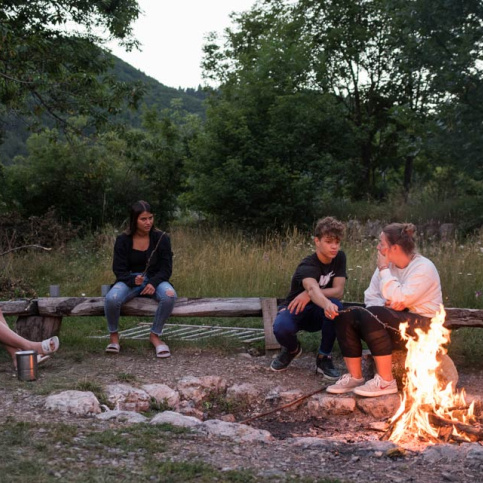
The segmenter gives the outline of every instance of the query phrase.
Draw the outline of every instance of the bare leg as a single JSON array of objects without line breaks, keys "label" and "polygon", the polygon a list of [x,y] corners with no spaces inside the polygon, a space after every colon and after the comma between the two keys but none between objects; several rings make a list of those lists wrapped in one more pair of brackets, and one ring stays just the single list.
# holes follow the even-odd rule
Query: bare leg
[{"label": "bare leg", "polygon": [[150,341],[155,348],[161,344],[164,344],[164,342],[155,334],[151,332],[150,335]]},{"label": "bare leg", "polygon": [[119,344],[119,333],[117,332],[113,332],[111,333],[110,334],[110,343],[115,344]]},{"label": "bare leg", "polygon": [[387,355],[385,356],[374,356],[374,361],[376,366],[376,370],[379,375],[383,380],[388,381],[393,381],[392,368],[392,355]]},{"label": "bare leg", "polygon": [[345,357],[344,360],[349,373],[350,373],[353,378],[360,379],[363,377],[362,372],[362,359],[361,357],[353,358]]},{"label": "bare leg", "polygon": [[[12,358],[15,364],[15,353],[20,350],[18,347],[14,347],[7,345],[5,345],[5,348]],[[0,318],[0,324],[2,324],[8,327],[8,325],[2,315]]]},{"label": "bare leg", "polygon": [[[14,357],[15,352],[19,350],[34,350],[38,352],[38,354],[43,354],[42,343],[30,341],[20,336],[9,328],[0,310],[0,343],[4,344],[10,354]],[[54,345],[51,345],[52,350]]]}]

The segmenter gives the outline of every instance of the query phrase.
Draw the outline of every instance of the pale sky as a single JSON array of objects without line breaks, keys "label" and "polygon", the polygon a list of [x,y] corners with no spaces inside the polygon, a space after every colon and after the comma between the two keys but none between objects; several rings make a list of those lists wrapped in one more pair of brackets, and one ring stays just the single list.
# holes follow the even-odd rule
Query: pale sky
[{"label": "pale sky", "polygon": [[200,64],[202,59],[202,47],[205,35],[214,30],[221,34],[225,28],[230,26],[231,22],[229,16],[230,12],[240,12],[247,11],[255,4],[255,0],[176,0],[172,1],[160,0],[138,0],[138,4],[144,13],[134,25],[134,35],[141,43],[141,51],[126,52],[123,48],[113,44],[108,45],[113,54],[167,86],[177,88],[196,87],[203,82]]}]

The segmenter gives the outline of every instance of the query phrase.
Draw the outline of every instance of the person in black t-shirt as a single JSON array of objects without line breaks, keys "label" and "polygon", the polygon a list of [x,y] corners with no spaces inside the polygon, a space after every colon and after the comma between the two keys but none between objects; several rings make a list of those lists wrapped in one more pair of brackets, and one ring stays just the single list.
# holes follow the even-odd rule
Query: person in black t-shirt
[{"label": "person in black t-shirt", "polygon": [[303,259],[297,268],[292,278],[290,290],[275,319],[273,328],[276,339],[282,347],[280,354],[272,361],[271,366],[272,371],[282,371],[288,368],[293,359],[297,358],[303,352],[296,335],[301,329],[312,333],[321,330],[322,335],[316,361],[317,372],[322,373],[328,380],[336,380],[340,377],[340,373],[334,366],[331,358],[331,354],[336,337],[334,320],[342,306],[341,299],[343,295],[346,279],[346,258],[344,252],[340,251],[340,243],[344,233],[344,224],[331,217],[327,217],[318,221],[316,227],[314,241],[316,249],[315,253]]}]

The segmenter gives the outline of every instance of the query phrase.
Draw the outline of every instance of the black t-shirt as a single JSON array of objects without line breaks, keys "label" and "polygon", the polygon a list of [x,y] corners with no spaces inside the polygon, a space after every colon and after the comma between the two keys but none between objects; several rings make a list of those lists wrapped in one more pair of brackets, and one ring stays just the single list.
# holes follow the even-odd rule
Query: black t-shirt
[{"label": "black t-shirt", "polygon": [[321,262],[315,253],[305,258],[298,266],[292,278],[290,290],[283,305],[288,305],[294,298],[305,290],[302,282],[306,278],[312,278],[318,281],[320,288],[331,288],[333,285],[333,277],[343,277],[347,278],[346,269],[346,257],[344,251],[339,251],[335,258],[329,264],[325,264]]}]

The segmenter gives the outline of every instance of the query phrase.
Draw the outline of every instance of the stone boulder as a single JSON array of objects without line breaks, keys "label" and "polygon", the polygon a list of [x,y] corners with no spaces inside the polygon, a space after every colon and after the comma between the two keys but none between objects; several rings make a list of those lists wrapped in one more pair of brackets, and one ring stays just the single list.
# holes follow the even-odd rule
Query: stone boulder
[{"label": "stone boulder", "polygon": [[248,442],[259,441],[265,442],[273,440],[272,434],[268,432],[269,431],[257,429],[247,425],[222,421],[215,419],[213,420],[209,420],[202,423],[201,430],[209,435],[220,436],[232,439],[236,441]]},{"label": "stone boulder", "polygon": [[194,417],[183,415],[179,413],[171,411],[165,411],[158,414],[151,420],[150,424],[170,424],[174,426],[183,427],[196,427],[201,426],[202,422],[198,419]]},{"label": "stone boulder", "polygon": [[196,405],[208,399],[213,394],[220,394],[225,392],[227,388],[227,381],[218,376],[210,376],[198,377],[188,376],[178,381],[177,389],[182,398],[188,400],[193,401]]},{"label": "stone boulder", "polygon": [[79,415],[89,415],[101,413],[101,408],[99,402],[94,394],[90,391],[82,392],[84,391],[69,390],[53,395],[48,396],[45,403],[45,409],[54,410]]},{"label": "stone boulder", "polygon": [[180,397],[179,393],[175,390],[164,384],[158,384],[146,384],[140,387],[145,392],[159,404],[165,404],[172,408],[177,409],[180,401]]},{"label": "stone boulder", "polygon": [[334,395],[326,393],[320,393],[312,396],[308,399],[307,408],[310,415],[316,418],[322,418],[327,416],[327,414],[338,415],[350,414],[355,411],[356,405],[355,398],[352,394]]},{"label": "stone boulder", "polygon": [[115,384],[106,386],[105,391],[108,402],[117,410],[143,412],[149,410],[151,405],[151,397],[146,391],[124,384]]},{"label": "stone boulder", "polygon": [[112,421],[130,423],[144,423],[148,421],[148,418],[136,412],[131,411],[127,411],[111,410],[113,411],[108,411],[97,415],[96,418],[105,421]]}]

